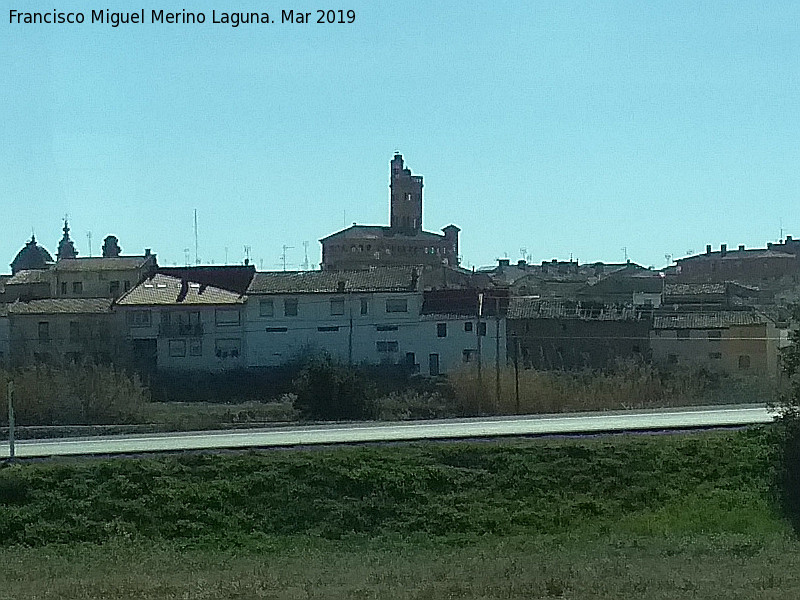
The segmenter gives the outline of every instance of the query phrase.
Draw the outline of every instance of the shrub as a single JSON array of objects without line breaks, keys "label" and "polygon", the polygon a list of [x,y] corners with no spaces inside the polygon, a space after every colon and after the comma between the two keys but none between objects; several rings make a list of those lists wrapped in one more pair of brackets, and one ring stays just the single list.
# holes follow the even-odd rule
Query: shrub
[{"label": "shrub", "polygon": [[[61,367],[45,366],[26,367],[10,371],[0,371],[0,383],[4,399],[8,379],[14,381],[14,404],[16,420],[19,425],[58,425],[135,423],[139,421],[143,407],[149,400],[149,392],[138,377],[112,366],[87,364]],[[7,411],[0,411],[0,423],[7,424]]]},{"label": "shrub", "polygon": [[354,420],[370,418],[373,413],[373,400],[375,396],[375,388],[357,368],[340,364],[327,357],[314,357],[309,360],[294,383],[295,407],[303,419],[334,420]]}]

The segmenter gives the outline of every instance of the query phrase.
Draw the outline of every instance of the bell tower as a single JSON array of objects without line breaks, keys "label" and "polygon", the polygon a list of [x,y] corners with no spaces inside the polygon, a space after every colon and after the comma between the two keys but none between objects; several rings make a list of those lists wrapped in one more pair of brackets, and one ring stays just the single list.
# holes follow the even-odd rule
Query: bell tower
[{"label": "bell tower", "polygon": [[422,230],[422,197],[423,177],[418,175],[412,175],[410,169],[404,167],[403,156],[396,152],[390,164],[390,228],[395,232],[410,235],[414,235]]}]

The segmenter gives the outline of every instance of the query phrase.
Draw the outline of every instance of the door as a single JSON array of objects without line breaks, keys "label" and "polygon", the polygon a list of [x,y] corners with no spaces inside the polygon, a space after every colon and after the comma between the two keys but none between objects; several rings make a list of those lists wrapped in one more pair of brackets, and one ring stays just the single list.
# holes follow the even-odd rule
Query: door
[{"label": "door", "polygon": [[439,367],[439,354],[429,354],[429,370],[430,376],[437,376],[440,374]]}]

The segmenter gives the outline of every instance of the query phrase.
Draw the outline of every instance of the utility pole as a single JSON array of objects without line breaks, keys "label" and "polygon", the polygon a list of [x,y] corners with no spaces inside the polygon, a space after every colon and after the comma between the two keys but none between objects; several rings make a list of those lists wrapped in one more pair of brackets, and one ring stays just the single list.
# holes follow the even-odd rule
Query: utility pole
[{"label": "utility pole", "polygon": [[499,303],[500,297],[495,297],[495,309],[496,341],[495,356],[496,360],[495,363],[496,368],[495,387],[495,410],[499,409],[501,388],[500,381],[500,330],[499,332],[500,322]]},{"label": "utility pole", "polygon": [[13,404],[13,399],[14,385],[13,381],[9,380],[7,385],[8,403],[9,438],[9,457],[12,461],[15,457],[15,420]]},{"label": "utility pole", "polygon": [[478,372],[477,370],[479,388],[482,388],[482,355],[481,324],[481,320],[483,308],[483,300],[484,296],[482,292],[478,294],[478,315],[476,327],[477,343],[477,362]]},{"label": "utility pole", "polygon": [[515,349],[514,354],[515,385],[515,413],[520,415],[520,406],[519,383],[519,363],[520,341],[516,334],[513,336]]},{"label": "utility pole", "polygon": [[195,253],[195,264],[198,265],[201,263],[198,257],[198,234],[197,213],[197,209],[194,209],[194,231]]}]

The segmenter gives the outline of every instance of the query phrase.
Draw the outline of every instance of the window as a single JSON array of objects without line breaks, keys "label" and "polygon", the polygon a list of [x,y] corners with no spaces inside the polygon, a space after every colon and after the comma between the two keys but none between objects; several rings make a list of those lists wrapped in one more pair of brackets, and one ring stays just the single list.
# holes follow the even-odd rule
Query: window
[{"label": "window", "polygon": [[70,343],[77,343],[80,339],[80,323],[75,321],[69,322],[69,339]]},{"label": "window", "polygon": [[432,377],[440,375],[439,355],[433,353],[429,355],[429,372]]},{"label": "window", "polygon": [[272,299],[262,299],[259,303],[259,317],[274,317],[274,304]]},{"label": "window", "polygon": [[709,353],[709,359],[721,359],[722,355],[720,352],[713,352]]},{"label": "window", "polygon": [[738,360],[738,365],[740,370],[746,370],[750,368],[751,361],[749,355],[739,355]]},{"label": "window", "polygon": [[361,298],[360,301],[360,314],[363,315],[368,315],[369,313],[369,302],[367,298]]},{"label": "window", "polygon": [[676,337],[679,339],[689,339],[690,337],[690,330],[688,329],[678,329],[676,333]]},{"label": "window", "polygon": [[330,301],[330,314],[333,316],[339,316],[344,315],[344,305],[345,303],[344,298],[332,298]]},{"label": "window", "polygon": [[473,330],[473,323],[470,321],[464,323],[464,331],[467,332],[472,332]]},{"label": "window", "polygon": [[437,337],[442,338],[443,338],[447,336],[447,323],[437,323]]},{"label": "window", "polygon": [[48,344],[50,341],[50,333],[49,322],[44,321],[38,323],[38,340],[40,344]]},{"label": "window", "polygon": [[266,327],[265,330],[268,333],[276,333],[287,332],[289,328],[285,327]]},{"label": "window", "polygon": [[237,309],[216,309],[215,314],[215,322],[217,326],[236,326],[240,325],[240,311]]},{"label": "window", "polygon": [[130,282],[129,280],[125,280],[123,289],[127,292],[130,288],[131,287]]},{"label": "window", "polygon": [[709,330],[707,333],[707,337],[709,341],[720,341],[720,340],[722,336],[722,331],[720,330]]},{"label": "window", "polygon": [[321,326],[317,328],[319,332],[335,332],[339,331],[339,326]]},{"label": "window", "polygon": [[189,340],[189,356],[202,356],[202,338],[193,338]]},{"label": "window", "polygon": [[109,295],[115,297],[119,295],[120,291],[120,282],[118,281],[113,281],[109,282]]},{"label": "window", "polygon": [[378,352],[397,352],[399,349],[399,345],[398,341],[376,341],[376,347]]},{"label": "window", "polygon": [[215,340],[215,355],[219,358],[225,359],[228,358],[238,358],[241,352],[241,340],[237,338],[225,338]]},{"label": "window", "polygon": [[487,334],[487,325],[485,322],[482,322],[478,323],[478,335],[481,336],[486,336]]},{"label": "window", "polygon": [[169,357],[185,357],[186,353],[186,344],[185,340],[169,340]]},{"label": "window", "polygon": [[61,285],[61,293],[62,295],[66,295],[67,293],[67,284],[66,282],[62,282]]},{"label": "window", "polygon": [[77,295],[81,295],[83,291],[82,283],[81,281],[77,281],[72,283],[72,289],[73,293]]},{"label": "window", "polygon": [[462,352],[462,359],[464,363],[469,363],[474,361],[474,358],[477,352],[475,349],[464,349]]},{"label": "window", "polygon": [[677,364],[678,362],[678,355],[676,354],[669,354],[667,358],[667,362],[670,364]]},{"label": "window", "polygon": [[287,317],[293,317],[298,316],[298,299],[286,299],[284,302],[284,315]]},{"label": "window", "polygon": [[399,326],[395,325],[376,325],[376,331],[382,332],[389,331],[397,331]]},{"label": "window", "polygon": [[386,313],[403,313],[408,312],[407,298],[398,298],[396,299],[386,299]]},{"label": "window", "polygon": [[129,327],[149,327],[151,324],[151,310],[133,310],[126,313],[126,319]]}]

